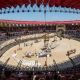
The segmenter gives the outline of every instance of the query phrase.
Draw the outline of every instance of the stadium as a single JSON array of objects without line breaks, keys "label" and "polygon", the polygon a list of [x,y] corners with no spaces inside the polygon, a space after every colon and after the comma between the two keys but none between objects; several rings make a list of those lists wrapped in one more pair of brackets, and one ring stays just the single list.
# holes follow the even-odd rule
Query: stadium
[{"label": "stadium", "polygon": [[[46,20],[46,16],[47,12],[52,12],[50,13],[56,12],[67,13],[80,14],[80,1],[73,0],[11,0],[7,0],[9,2],[6,2],[6,0],[2,0],[0,2],[0,15],[13,13],[13,14],[17,12],[19,14],[20,12],[24,13],[24,12],[28,13],[33,12],[33,13],[38,12],[43,12],[45,20],[43,21],[30,21],[12,20],[0,19],[0,80],[79,80],[80,78],[80,20],[76,20],[60,21],[52,21]],[[17,5],[21,7],[24,5],[25,4],[26,9],[19,9],[15,11],[15,9]],[[41,4],[43,6],[43,10],[40,9],[38,10],[37,11],[34,7],[35,4],[38,8],[40,8]],[[55,9],[52,8],[54,5]],[[47,5],[48,7],[50,9],[47,9]],[[12,7],[14,7],[13,11],[12,8]],[[31,6],[32,10],[30,8]]]}]

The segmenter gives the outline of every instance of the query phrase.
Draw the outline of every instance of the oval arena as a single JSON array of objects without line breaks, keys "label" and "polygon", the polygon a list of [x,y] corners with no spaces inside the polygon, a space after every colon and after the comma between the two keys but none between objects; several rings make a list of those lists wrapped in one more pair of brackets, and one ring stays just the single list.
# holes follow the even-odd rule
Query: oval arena
[{"label": "oval arena", "polygon": [[[5,33],[3,33],[2,31],[1,36],[0,40],[1,38],[0,45],[1,43],[0,50],[0,60],[1,64],[6,65],[8,69],[10,66],[10,68],[15,70],[16,69],[27,70],[34,71],[35,67],[36,69],[36,71],[49,70],[59,70],[65,69],[71,67],[72,67],[79,64],[80,57],[80,50],[79,31],[77,30],[79,26],[79,25],[65,24],[47,25],[45,28],[44,24],[38,25],[38,27],[32,25],[32,26],[28,24],[29,27],[28,28],[26,24],[24,25],[26,26],[22,27],[24,24],[20,25],[14,24],[9,24],[14,27],[7,27],[6,30],[6,26],[2,27],[0,27],[4,32],[4,28],[5,30]],[[70,29],[71,25],[73,28],[74,29]],[[10,23],[8,22],[7,22],[7,25]],[[6,24],[6,23],[3,22],[3,24]],[[22,26],[21,27],[17,27],[20,26]],[[74,61],[74,65],[73,63]]]},{"label": "oval arena", "polygon": [[[36,39],[33,40],[27,41],[23,43],[17,44],[19,45],[14,46],[8,50],[1,56],[0,61],[3,61],[1,62],[6,63],[7,59],[8,60],[7,64],[10,65],[16,66],[17,67],[20,61],[22,61],[20,66],[23,67],[27,67],[25,66],[32,67],[37,67],[35,66],[39,67],[55,65],[53,61],[54,59],[56,63],[59,64],[69,60],[68,56],[66,56],[67,52],[67,51],[75,49],[76,50],[75,54],[72,54],[71,56],[72,58],[78,55],[79,55],[80,51],[80,42],[72,39],[62,38],[62,40],[60,40],[57,36],[56,39],[57,37],[56,41],[53,42],[54,38],[54,37],[50,38],[49,40],[48,49],[49,47],[50,51],[46,53],[43,49],[44,47],[44,40],[42,39],[37,39],[39,41],[34,40]],[[47,56],[47,62],[45,66],[46,58]],[[72,65],[70,62],[71,66],[72,66]]]}]

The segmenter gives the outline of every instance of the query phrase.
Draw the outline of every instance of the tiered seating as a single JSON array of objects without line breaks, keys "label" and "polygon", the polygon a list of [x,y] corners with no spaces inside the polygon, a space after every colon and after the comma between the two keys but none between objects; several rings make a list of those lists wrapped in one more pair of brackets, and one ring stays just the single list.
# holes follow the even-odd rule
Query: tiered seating
[{"label": "tiered seating", "polygon": [[[33,75],[34,72],[33,71],[40,71],[40,74],[38,73],[35,74],[36,75],[36,79],[35,80],[53,80],[54,79],[54,80],[59,80],[59,78],[61,78],[61,80],[76,80],[80,78],[80,65],[79,65],[80,64],[80,56],[79,55],[74,58],[72,58],[75,64],[75,66],[73,67],[73,64],[70,61],[67,61],[57,65],[57,68],[59,68],[59,69],[56,69],[55,66],[52,65],[47,67],[38,67],[38,68],[37,67],[25,67],[26,68],[14,67],[14,66],[6,65],[4,64],[2,62],[0,63],[0,70],[1,70],[0,74],[2,74],[2,72],[8,72],[9,70],[11,70],[10,74],[8,75],[9,77],[6,76],[6,77],[1,77],[0,80],[1,80],[1,78],[4,78],[4,80],[10,80],[13,79],[14,80],[22,79],[22,80],[32,80],[33,77],[34,75]],[[26,39],[26,38],[34,38],[35,36],[34,33],[36,33],[39,32],[39,31],[30,31],[27,33],[27,32],[25,32],[24,33],[23,32],[20,34],[19,33],[15,33],[15,35],[11,36],[8,35],[7,36],[4,36],[4,38],[1,37],[1,40],[5,40],[6,38],[11,40],[8,40],[3,43],[3,44],[0,45],[1,46],[0,49],[4,48],[4,50],[0,51],[0,55],[10,48],[15,45],[18,44],[17,42],[15,41],[14,36],[19,37],[22,36],[21,38],[23,41],[20,41],[19,39],[20,39],[20,38],[18,38],[19,41],[22,42],[24,41],[24,39]],[[64,33],[72,37],[78,37],[79,38],[80,37],[80,31],[74,30],[74,27],[73,30],[68,30]],[[58,74],[54,72],[55,70],[60,70],[60,74]],[[37,33],[36,37],[41,37],[42,36],[42,34],[41,35],[38,35]],[[40,30],[40,33],[45,32],[43,30]],[[30,74],[27,73],[26,71],[32,71],[32,72],[30,72]],[[25,35],[26,33],[27,37],[25,37],[21,35]],[[50,70],[48,72],[43,72],[43,71]],[[19,74],[21,70],[22,71],[22,74]],[[53,32],[53,30],[49,30],[49,31]],[[10,37],[12,38],[13,37],[13,39],[10,39]],[[17,34],[19,34],[18,36]],[[42,53],[43,55],[44,53]],[[50,73],[48,73],[50,71]],[[53,72],[51,72],[52,70]],[[14,73],[14,75],[12,75]],[[76,74],[75,76],[74,74]],[[48,32],[48,29],[47,32]],[[8,71],[5,70],[8,70]],[[66,68],[68,68],[66,69]],[[12,34],[11,34],[12,35]],[[31,34],[31,35],[30,35]],[[33,35],[32,34],[33,34]],[[34,35],[34,36],[33,35]],[[1,43],[2,43],[2,42]],[[8,46],[7,45],[8,45]],[[7,47],[6,46],[7,46]],[[3,73],[4,74],[4,73]],[[25,74],[25,75],[24,75]],[[15,76],[14,76],[15,75]],[[3,79],[2,80],[3,80]]]},{"label": "tiered seating", "polygon": [[[38,72],[32,72],[31,70],[30,72],[26,72],[26,71],[5,71],[4,69],[0,74],[1,74],[0,80],[79,80],[80,79],[80,73],[79,70],[77,70],[75,69],[73,70],[72,68],[71,69],[67,69],[59,72],[56,71],[44,72],[44,71],[40,72],[38,71]],[[75,72],[77,73],[74,73],[74,70],[76,70]],[[2,76],[3,73],[3,76]],[[79,66],[80,67],[80,65]],[[76,72],[77,71],[77,72]]]}]

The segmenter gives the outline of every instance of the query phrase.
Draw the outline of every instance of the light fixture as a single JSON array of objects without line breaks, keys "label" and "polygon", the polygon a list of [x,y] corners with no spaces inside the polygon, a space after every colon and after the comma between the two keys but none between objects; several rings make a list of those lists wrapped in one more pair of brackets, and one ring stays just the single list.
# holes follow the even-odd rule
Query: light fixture
[{"label": "light fixture", "polygon": [[17,12],[20,12],[18,9]]},{"label": "light fixture", "polygon": [[30,10],[27,10],[27,12],[30,12]]},{"label": "light fixture", "polygon": [[14,10],[11,12],[14,13]]}]

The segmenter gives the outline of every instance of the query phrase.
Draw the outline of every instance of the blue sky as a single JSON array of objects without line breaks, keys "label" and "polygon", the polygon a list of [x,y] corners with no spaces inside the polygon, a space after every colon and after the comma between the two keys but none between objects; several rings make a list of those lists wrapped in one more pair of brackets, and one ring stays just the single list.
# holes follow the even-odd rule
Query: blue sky
[{"label": "blue sky", "polygon": [[[12,13],[0,14],[0,19],[12,20],[16,20],[29,21],[45,21],[44,12],[22,12],[24,13],[20,12],[18,13],[16,12],[14,13]],[[46,15],[46,21],[58,21],[71,20],[80,20],[80,14],[72,13],[65,13],[61,12],[63,13],[57,12],[47,12]],[[15,10],[16,10],[20,7],[18,5]],[[42,7],[41,5],[41,9],[44,9]],[[34,7],[33,7],[35,9],[39,9]],[[24,7],[23,5],[22,10]],[[48,7],[47,8],[48,10]],[[30,8],[29,7],[29,9],[30,9]]]}]

